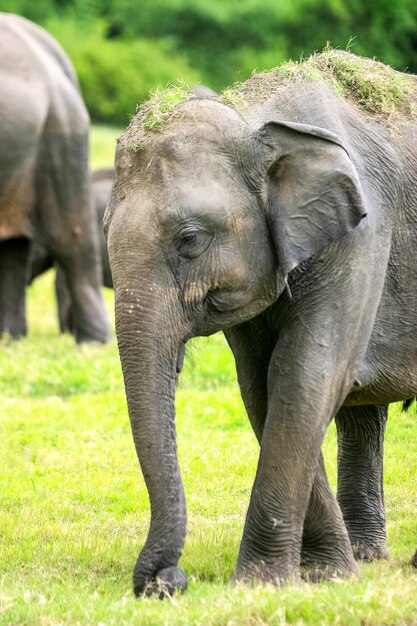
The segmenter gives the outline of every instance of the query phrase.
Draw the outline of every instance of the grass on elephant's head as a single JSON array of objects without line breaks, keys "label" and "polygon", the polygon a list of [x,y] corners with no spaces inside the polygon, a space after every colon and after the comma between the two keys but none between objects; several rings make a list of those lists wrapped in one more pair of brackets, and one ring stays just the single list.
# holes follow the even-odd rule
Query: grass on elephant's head
[{"label": "grass on elephant's head", "polygon": [[180,80],[169,83],[165,88],[160,87],[150,92],[149,99],[140,105],[137,110],[122,138],[123,142],[134,152],[140,151],[145,145],[150,132],[157,133],[161,131],[169,124],[174,121],[182,119],[184,113],[179,113],[178,106],[196,97],[192,89],[191,83]]},{"label": "grass on elephant's head", "polygon": [[[386,439],[386,496],[390,561],[362,566],[360,580],[278,589],[230,587],[227,582],[235,564],[259,453],[238,391],[233,360],[222,335],[193,340],[177,393],[177,422],[179,454],[188,507],[188,534],[181,562],[189,577],[189,588],[184,596],[161,602],[155,599],[135,600],[131,591],[131,576],[136,557],[145,540],[149,522],[149,502],[132,441],[116,344],[76,346],[72,338],[58,334],[51,273],[36,281],[29,291],[29,337],[17,343],[0,342],[0,625],[25,626],[132,626],[200,626],[242,626],[298,624],[345,625],[417,624],[417,575],[407,564],[417,544],[415,477],[417,473],[417,418],[415,405],[404,415],[396,405],[391,410]],[[333,488],[336,482],[335,431],[331,425],[324,447],[327,468]],[[113,292],[106,290],[105,299],[110,314],[113,308]]]},{"label": "grass on elephant's head", "polygon": [[289,82],[321,81],[333,88],[339,95],[375,118],[382,117],[385,121],[396,112],[408,117],[417,116],[417,82],[416,77],[396,71],[390,67],[373,59],[364,58],[345,51],[333,49],[329,45],[322,52],[313,54],[297,62],[289,61],[274,69],[255,74],[245,82],[234,85],[222,93],[222,100],[243,112],[251,106],[258,104],[272,96],[278,89]]},{"label": "grass on elephant's head", "polygon": [[191,88],[191,84],[181,81],[177,81],[169,84],[166,88],[159,88],[151,92],[148,101],[138,109],[138,116],[145,131],[149,130],[158,131],[162,129],[167,123],[178,105],[186,101],[192,97],[195,97]]}]

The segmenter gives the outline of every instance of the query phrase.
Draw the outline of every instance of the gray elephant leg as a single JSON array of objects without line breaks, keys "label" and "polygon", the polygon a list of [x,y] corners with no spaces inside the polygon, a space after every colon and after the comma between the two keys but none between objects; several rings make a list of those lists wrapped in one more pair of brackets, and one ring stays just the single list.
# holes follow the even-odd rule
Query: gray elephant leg
[{"label": "gray elephant leg", "polygon": [[53,258],[63,271],[70,294],[74,319],[76,342],[93,341],[104,343],[108,340],[108,327],[107,316],[101,291],[102,282],[101,263],[98,242],[97,224],[91,197],[88,170],[88,146],[86,120],[83,118],[77,122],[83,130],[78,133],[66,132],[53,132],[47,127],[42,138],[43,158],[48,161],[49,167],[39,172],[38,186],[43,189],[36,212],[40,216],[37,228],[41,242],[45,244]]},{"label": "gray elephant leg", "polygon": [[267,325],[263,315],[260,315],[252,320],[224,331],[225,336],[234,355],[238,380],[243,401],[252,427],[259,443],[261,441],[268,408],[268,393],[267,384],[268,368],[276,337]]},{"label": "gray elephant leg", "polygon": [[70,333],[74,333],[75,329],[73,312],[72,307],[71,297],[64,271],[58,265],[56,269],[55,285],[55,289],[57,301],[59,324],[61,333],[69,332]]},{"label": "gray elephant leg", "polygon": [[12,338],[17,338],[27,334],[26,312],[25,309],[26,287],[28,279],[30,250],[30,241],[25,238],[17,238],[0,242],[0,335],[7,332]]},{"label": "gray elephant leg", "polygon": [[[304,523],[301,552],[301,564],[310,580],[320,580],[332,578],[339,575],[344,575],[352,570],[352,551],[340,508],[328,482],[321,453],[310,497],[310,501]],[[267,375],[271,356],[276,339],[261,315],[254,319],[224,332],[235,358],[239,383],[242,396],[252,427],[259,442],[261,441],[268,409]]]},{"label": "gray elephant leg", "polygon": [[[348,338],[340,334],[339,328],[324,327],[319,316],[305,324],[299,309],[279,335],[272,354],[268,370],[268,411],[262,436],[259,462],[247,515],[234,578],[247,582],[258,580],[276,585],[300,578],[300,566],[305,520],[316,519],[314,511],[308,516],[313,490],[317,488],[316,475],[320,468],[320,450],[327,426],[338,409],[334,389],[338,389],[340,398],[344,397],[350,383],[345,371],[336,367],[338,350],[334,349],[333,336],[344,343]],[[320,566],[325,576],[347,577],[358,573],[351,546],[345,534],[345,541],[339,531],[343,528],[340,515],[335,517],[338,508],[330,489],[321,501],[331,528],[329,544],[337,545],[337,536],[342,542],[338,549],[332,549],[330,557],[322,551],[323,540],[318,549],[321,559]],[[329,378],[328,371],[334,373],[335,380]],[[329,511],[328,498],[334,504]],[[328,483],[323,472],[320,479]],[[289,306],[294,308],[294,299]]]},{"label": "gray elephant leg", "polygon": [[386,541],[386,522],[383,487],[383,443],[388,411],[388,406],[370,406],[360,406],[342,407],[336,417],[338,444],[338,480],[337,497],[341,507],[355,556],[359,559],[369,561],[387,556]]}]

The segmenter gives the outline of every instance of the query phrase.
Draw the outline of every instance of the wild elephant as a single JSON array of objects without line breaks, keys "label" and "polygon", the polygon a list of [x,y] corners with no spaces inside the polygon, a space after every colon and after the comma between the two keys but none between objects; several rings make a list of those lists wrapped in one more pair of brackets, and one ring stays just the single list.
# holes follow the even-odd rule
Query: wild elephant
[{"label": "wild elephant", "polygon": [[[175,387],[188,339],[223,330],[234,354],[241,393],[260,447],[259,462],[243,533],[234,580],[278,583],[299,579],[302,566],[325,578],[357,574],[352,545],[360,556],[371,558],[385,555],[385,519],[382,492],[382,448],[387,404],[413,397],[417,391],[417,130],[416,117],[417,79],[376,62],[338,51],[327,51],[304,61],[254,76],[216,99],[198,100],[183,92],[169,110],[162,96],[142,106],[119,142],[116,159],[116,179],[105,219],[116,300],[116,328],[134,440],[151,501],[151,529],[134,571],[134,592],[158,590],[158,580],[168,592],[186,586],[186,576],[178,566],[186,530],[186,507],[177,458],[175,428]],[[329,487],[320,450],[327,425],[336,415],[339,444],[339,504]]]},{"label": "wild elephant", "polygon": [[0,334],[7,333],[14,337],[26,334],[25,293],[28,275],[31,243],[35,239],[56,259],[65,274],[74,304],[74,322],[77,341],[92,340],[104,342],[108,339],[108,323],[101,293],[102,283],[97,230],[91,200],[88,167],[88,143],[89,119],[72,65],[62,49],[52,37],[38,26],[19,16],[2,13],[0,19],[0,272]]}]

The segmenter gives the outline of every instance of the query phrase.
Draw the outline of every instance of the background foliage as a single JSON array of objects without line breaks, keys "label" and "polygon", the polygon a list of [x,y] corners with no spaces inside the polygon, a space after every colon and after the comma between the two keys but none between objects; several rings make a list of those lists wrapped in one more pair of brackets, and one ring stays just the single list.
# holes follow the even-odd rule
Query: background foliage
[{"label": "background foliage", "polygon": [[315,0],[183,0],[59,0],[1,0],[1,10],[18,13],[43,25],[61,42],[75,64],[92,119],[126,125],[138,102],[146,98],[150,89],[176,78],[204,83],[219,90],[237,80],[245,79],[254,69],[260,70],[273,67],[290,58],[296,59],[323,48],[329,40],[334,47],[346,48],[349,43],[354,53],[378,58],[400,70],[417,71],[417,3],[412,0]]}]

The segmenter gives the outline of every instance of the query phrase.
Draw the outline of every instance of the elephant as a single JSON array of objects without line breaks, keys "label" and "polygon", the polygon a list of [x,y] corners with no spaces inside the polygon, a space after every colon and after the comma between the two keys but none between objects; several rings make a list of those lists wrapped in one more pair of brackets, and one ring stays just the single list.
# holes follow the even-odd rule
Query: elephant
[{"label": "elephant", "polygon": [[[186,532],[186,507],[177,455],[175,423],[175,383],[182,368],[186,344],[191,338],[223,331],[234,356],[240,391],[261,452],[232,581],[280,584],[310,576],[313,580],[355,576],[359,572],[354,556],[369,559],[386,556],[386,540],[382,466],[384,432],[388,405],[417,395],[417,170],[416,77],[396,72],[383,64],[342,51],[326,50],[305,60],[255,75],[216,98],[202,100],[184,94],[167,109],[170,94],[142,105],[117,144],[115,182],[104,220],[115,292],[116,331],[134,442],[151,503],[150,533],[134,567],[134,594],[169,594],[187,587],[187,578],[179,563]],[[327,480],[321,449],[327,426],[335,416],[338,433],[338,491],[336,500]]]},{"label": "elephant", "polygon": [[25,306],[25,293],[28,280],[31,246],[33,241],[37,241],[56,259],[65,275],[74,305],[75,336],[78,342],[92,340],[104,343],[109,339],[109,327],[101,291],[102,283],[97,230],[91,199],[88,166],[88,145],[89,119],[74,70],[67,56],[55,40],[41,28],[24,18],[12,14],[0,13],[1,58],[0,63],[0,108],[1,114],[0,191],[0,335],[7,333],[14,339],[27,334]]},{"label": "elephant", "polygon": [[103,285],[108,288],[113,288],[113,283],[107,249],[107,242],[103,230],[103,220],[107,204],[110,197],[113,184],[114,172],[114,168],[103,168],[93,172],[91,176],[95,210],[99,235],[101,258],[103,277]]},{"label": "elephant", "polygon": [[[107,243],[104,236],[102,224],[105,210],[110,195],[113,182],[114,172],[113,168],[103,168],[92,172],[91,177],[91,185],[100,246],[100,254],[103,282],[104,287],[113,288],[111,272],[108,258]],[[58,308],[59,325],[61,332],[74,332],[74,319],[70,293],[65,275],[58,264],[56,273],[55,286]],[[30,261],[30,284],[38,276],[54,266],[54,259],[42,245],[33,242]]]}]

